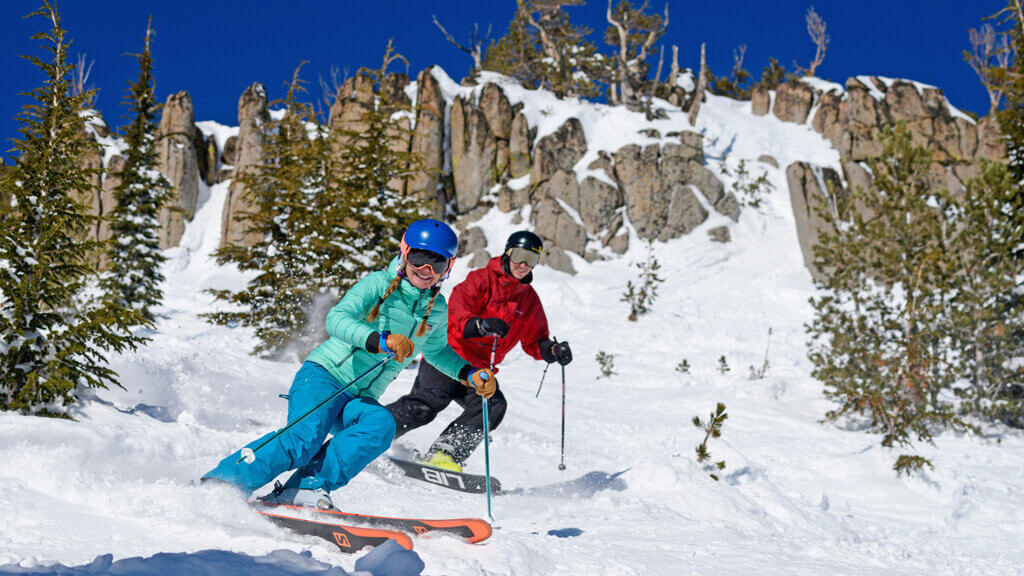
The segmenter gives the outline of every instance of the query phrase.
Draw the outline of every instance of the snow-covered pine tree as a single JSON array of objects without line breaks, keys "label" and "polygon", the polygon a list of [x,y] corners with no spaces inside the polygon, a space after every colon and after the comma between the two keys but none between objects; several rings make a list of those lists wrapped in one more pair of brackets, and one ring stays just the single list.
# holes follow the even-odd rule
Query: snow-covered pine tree
[{"label": "snow-covered pine tree", "polygon": [[292,346],[301,354],[312,349],[314,337],[306,330],[311,324],[309,315],[317,296],[333,286],[333,279],[321,276],[322,261],[347,257],[332,247],[331,232],[324,230],[324,223],[330,223],[332,206],[344,201],[336,195],[330,196],[333,188],[327,183],[332,171],[324,127],[319,122],[311,104],[299,100],[306,91],[300,73],[303,64],[296,69],[284,99],[272,104],[284,108],[284,116],[268,123],[260,165],[238,177],[255,201],[256,210],[240,214],[241,221],[262,240],[252,245],[231,244],[217,250],[216,257],[219,264],[234,263],[242,270],[257,272],[242,291],[212,290],[216,298],[236,305],[237,309],[205,315],[213,322],[254,327],[259,341],[254,352],[265,357],[278,357]]},{"label": "snow-covered pine tree", "polygon": [[21,137],[14,142],[18,157],[0,176],[0,191],[13,198],[13,206],[0,224],[0,409],[65,417],[80,387],[106,388],[109,383],[117,384],[116,373],[107,366],[110,353],[133,349],[145,339],[132,335],[130,327],[148,323],[139,313],[107,300],[100,301],[90,298],[85,289],[94,276],[88,264],[102,245],[86,238],[86,229],[96,221],[88,207],[75,199],[92,197],[94,191],[89,179],[95,171],[82,167],[82,156],[95,144],[84,140],[84,120],[80,113],[92,90],[72,95],[69,78],[74,66],[67,63],[68,40],[55,7],[47,0],[31,16],[46,18],[53,27],[33,37],[42,41],[51,58],[27,57],[47,76],[44,84],[29,93],[34,102],[25,106],[19,117]]},{"label": "snow-covered pine tree", "polygon": [[1024,334],[1024,298],[1019,292],[1020,278],[1024,278],[1024,261],[1012,255],[1024,233],[1024,212],[1014,208],[1014,199],[1021,194],[1019,183],[1003,163],[983,163],[980,175],[968,182],[966,193],[947,208],[950,262],[947,271],[955,287],[947,300],[948,328],[944,330],[953,348],[956,373],[970,385],[956,389],[964,402],[962,411],[988,420],[999,420],[1017,427],[1024,427],[1024,374],[1021,339]]},{"label": "snow-covered pine tree", "polygon": [[108,295],[121,305],[138,310],[148,319],[153,319],[152,307],[159,304],[163,295],[159,286],[163,279],[160,268],[165,259],[159,247],[159,214],[173,187],[159,171],[155,143],[158,126],[157,114],[160,107],[154,94],[153,64],[150,46],[152,33],[151,18],[146,30],[143,52],[136,55],[139,65],[138,78],[129,85],[125,100],[132,113],[130,123],[124,130],[124,138],[127,148],[124,153],[125,165],[120,174],[120,182],[113,192],[116,204],[111,215],[110,228],[112,240],[108,248],[110,266],[101,281]]},{"label": "snow-covered pine tree", "polygon": [[[359,130],[342,130],[338,133],[345,144],[339,151],[338,185],[343,196],[348,199],[345,207],[349,212],[335,222],[346,226],[335,230],[339,240],[348,245],[361,268],[347,271],[355,281],[367,272],[384,267],[398,251],[401,231],[415,221],[430,214],[422,201],[393,189],[389,183],[404,180],[424,169],[424,163],[419,154],[395,147],[392,143],[410,138],[409,131],[396,120],[403,114],[411,114],[410,107],[388,99],[385,90],[378,90],[374,103],[362,116]],[[391,62],[405,59],[396,52],[389,40],[380,69],[359,69],[358,74],[367,77],[372,85],[381,86]],[[331,276],[344,277],[339,271]]]},{"label": "snow-covered pine tree", "polygon": [[[943,428],[969,430],[945,395],[954,380],[944,322],[945,299],[949,290],[942,208],[949,203],[947,191],[930,191],[926,177],[930,162],[930,152],[912,144],[910,132],[901,124],[883,134],[884,154],[871,162],[875,186],[850,190],[848,198],[837,197],[818,211],[831,226],[819,238],[815,248],[815,264],[825,277],[818,283],[824,294],[811,300],[816,316],[807,328],[811,338],[809,356],[815,366],[812,375],[824,384],[826,396],[838,404],[825,415],[831,421],[851,413],[869,417],[871,430],[882,434],[882,446],[908,446],[914,441],[931,441],[933,431]],[[904,457],[897,462],[919,467],[928,461]]]},{"label": "snow-covered pine tree", "polygon": [[[1017,183],[1024,180],[1024,66],[1021,59],[1024,54],[1024,11],[1019,0],[1008,0],[1005,7],[997,15],[1002,17],[1002,22],[1011,26],[1007,32],[1011,38],[1012,53],[1008,68],[989,68],[989,76],[994,84],[1004,91],[1006,98],[1004,107],[998,114],[999,125],[1005,138],[1007,164]],[[1018,195],[1015,204],[1018,211],[1024,209],[1024,195]]]}]

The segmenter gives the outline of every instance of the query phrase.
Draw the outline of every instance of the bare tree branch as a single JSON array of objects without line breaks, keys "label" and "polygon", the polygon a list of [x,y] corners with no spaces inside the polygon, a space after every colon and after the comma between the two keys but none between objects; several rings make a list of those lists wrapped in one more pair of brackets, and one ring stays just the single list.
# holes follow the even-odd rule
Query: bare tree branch
[{"label": "bare tree branch", "polygon": [[[636,57],[641,61],[646,59],[648,51],[656,41],[667,29],[669,22],[669,6],[667,2],[665,6],[664,17],[661,26],[655,29],[650,30],[642,46],[639,55]],[[646,7],[646,0],[644,5]]]},{"label": "bare tree branch", "polygon": [[388,68],[394,61],[403,61],[408,69],[409,64],[408,60],[402,55],[394,51],[393,44],[393,39],[389,39],[383,59],[379,75],[381,80],[385,75]]},{"label": "bare tree branch", "polygon": [[979,77],[988,94],[990,101],[990,114],[997,110],[1003,97],[1004,91],[996,78],[995,70],[1007,70],[1013,51],[1008,34],[998,34],[990,24],[984,24],[980,30],[970,29],[969,36],[972,48],[971,52],[965,52],[965,59]]},{"label": "bare tree branch", "polygon": [[[94,88],[94,85],[89,83],[89,78],[96,60],[86,63],[86,53],[80,53],[77,58],[77,63],[71,83],[71,93],[75,96],[81,95]],[[95,95],[88,98],[85,104],[91,108],[95,102]],[[147,44],[149,39],[149,32],[147,29]]]},{"label": "bare tree branch", "polygon": [[434,24],[438,27],[449,42],[472,57],[474,64],[474,72],[481,70],[483,44],[490,38],[491,28],[489,27],[486,35],[482,38],[479,35],[479,29],[478,24],[474,24],[473,30],[470,35],[470,44],[473,48],[468,48],[457,41],[443,26],[434,14],[433,19]]},{"label": "bare tree branch", "polygon": [[673,53],[671,66],[668,81],[668,85],[673,88],[677,85],[679,71],[678,58],[678,46],[673,44],[672,51]]},{"label": "bare tree branch", "polygon": [[816,47],[816,51],[814,59],[806,70],[806,76],[814,76],[817,68],[824,60],[830,38],[826,33],[826,24],[815,11],[812,5],[807,11],[806,16],[807,30]]},{"label": "bare tree branch", "polygon": [[657,67],[655,76],[651,85],[646,102],[645,113],[647,120],[649,121],[654,119],[653,103],[653,99],[657,91],[657,87],[660,81],[660,76],[662,71],[664,58],[664,51],[659,52],[659,62]]},{"label": "bare tree branch", "polygon": [[[608,0],[605,19],[616,29],[618,40],[617,65],[618,79],[622,100],[628,106],[638,107],[648,69],[645,62],[649,52],[655,43],[666,31],[669,23],[669,4],[665,5],[664,17],[654,26],[648,30],[643,42],[638,45],[636,55],[631,58],[629,50],[631,34],[645,30],[639,24],[629,21],[629,12],[621,14],[619,18],[615,16],[612,5],[612,0]],[[634,14],[644,15],[649,3],[645,0]]]},{"label": "bare tree branch", "polygon": [[342,86],[349,76],[349,70],[347,66],[343,72],[336,66],[332,65],[330,69],[329,78],[325,79],[322,75],[318,75],[318,80],[321,96],[321,101],[326,109],[330,109],[333,105]]},{"label": "bare tree branch", "polygon": [[737,79],[739,78],[739,74],[742,69],[743,62],[747,46],[741,44],[738,48],[734,49],[734,65],[732,69],[732,78]]}]

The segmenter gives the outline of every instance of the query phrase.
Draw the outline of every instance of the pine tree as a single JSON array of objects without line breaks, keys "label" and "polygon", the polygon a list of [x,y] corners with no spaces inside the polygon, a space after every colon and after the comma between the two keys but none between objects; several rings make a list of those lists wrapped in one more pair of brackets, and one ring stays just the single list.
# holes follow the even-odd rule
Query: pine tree
[{"label": "pine tree", "polygon": [[516,13],[510,25],[508,35],[489,45],[482,64],[483,68],[513,76],[529,87],[542,87],[554,92],[559,97],[594,97],[600,93],[600,84],[610,80],[614,63],[599,52],[594,44],[586,39],[592,32],[589,28],[573,25],[563,8],[584,4],[583,0],[518,0]]},{"label": "pine tree", "polygon": [[[347,213],[338,221],[354,224],[336,231],[350,247],[354,258],[361,268],[347,272],[356,280],[365,273],[383,267],[398,252],[400,232],[413,222],[427,215],[425,205],[413,196],[406,196],[391,188],[390,183],[403,180],[424,169],[422,158],[411,151],[396,149],[392,142],[405,140],[409,131],[395,120],[396,115],[409,112],[408,107],[388,99],[384,91],[378,91],[374,104],[362,117],[359,130],[342,130],[339,135],[346,144],[339,152],[339,189],[348,200],[345,206]],[[380,85],[391,63],[404,58],[395,52],[389,40],[380,69],[360,69],[358,74],[365,76],[374,85]]]},{"label": "pine tree", "polygon": [[882,434],[882,446],[909,446],[914,440],[931,442],[933,430],[945,427],[967,431],[971,428],[956,416],[955,408],[941,393],[952,385],[953,373],[944,336],[943,315],[948,286],[943,209],[950,203],[948,191],[930,192],[926,178],[931,156],[925,148],[912,146],[910,132],[901,124],[883,134],[884,154],[871,162],[874,187],[852,191],[849,198],[820,207],[819,212],[832,227],[815,245],[815,264],[826,276],[819,284],[825,295],[811,299],[816,315],[809,327],[813,376],[824,383],[827,396],[839,405],[825,415],[832,421],[850,413],[870,417],[871,430]]},{"label": "pine tree", "polygon": [[238,306],[237,310],[217,312],[205,316],[213,322],[254,327],[259,341],[254,352],[265,357],[278,357],[294,344],[304,352],[310,349],[316,338],[307,328],[312,325],[309,317],[317,297],[331,286],[330,279],[321,275],[322,261],[343,256],[331,251],[330,233],[323,230],[324,223],[331,223],[331,205],[341,202],[327,183],[332,171],[325,127],[320,125],[312,105],[299,99],[305,92],[300,65],[296,70],[284,99],[272,104],[284,108],[284,116],[268,123],[260,165],[238,177],[255,201],[256,210],[240,214],[240,220],[262,240],[252,245],[229,245],[217,250],[216,258],[219,264],[233,263],[243,270],[257,272],[243,291],[213,290],[214,297]]},{"label": "pine tree", "polygon": [[627,288],[620,300],[629,303],[631,309],[628,319],[635,322],[640,315],[646,314],[649,310],[657,296],[658,285],[664,281],[658,274],[661,266],[654,254],[653,243],[648,240],[647,249],[647,255],[644,261],[635,264],[639,271],[638,283],[634,284],[631,279],[627,283]]},{"label": "pine tree", "polygon": [[[4,190],[0,188],[0,223],[5,219],[5,215],[11,210],[11,195]],[[5,159],[0,158],[0,179],[2,179],[3,172],[8,168]]]},{"label": "pine tree", "polygon": [[983,163],[980,176],[968,182],[966,193],[947,209],[950,223],[946,228],[950,236],[948,273],[955,286],[947,300],[948,327],[943,331],[949,338],[957,375],[970,385],[956,390],[964,402],[962,411],[986,420],[1001,420],[1010,425],[1024,428],[1024,374],[1020,365],[1021,339],[1024,334],[1024,298],[1018,293],[1019,279],[1024,277],[1024,261],[1013,257],[1013,252],[1024,235],[1024,213],[1014,208],[1013,202],[1020,193],[1019,185],[1005,165],[998,163]]},{"label": "pine tree", "polygon": [[[1002,17],[1002,23],[1009,25],[1010,43],[1012,56],[1007,67],[990,67],[987,71],[992,83],[1005,93],[1006,99],[1003,108],[997,115],[1006,151],[1006,161],[1015,182],[1024,182],[1024,66],[1021,59],[1024,54],[1024,7],[1016,0],[1009,0],[1006,7],[996,15]],[[1024,212],[1024,188],[1018,186],[1012,200],[1013,210],[1017,212]],[[1014,250],[1015,258],[1024,259],[1024,236],[1020,236]]]},{"label": "pine tree", "polygon": [[150,44],[152,32],[151,19],[146,31],[143,53],[136,55],[139,65],[139,75],[135,82],[130,83],[125,99],[132,112],[131,122],[125,129],[125,165],[120,175],[121,181],[113,192],[116,205],[111,216],[110,230],[113,239],[108,249],[110,267],[103,279],[103,286],[110,296],[122,306],[139,310],[146,319],[153,319],[152,307],[160,303],[163,295],[159,285],[164,279],[160,268],[165,259],[159,247],[159,214],[173,187],[159,171],[157,153],[154,146],[158,124],[157,113],[160,106],[155,97]]},{"label": "pine tree", "polygon": [[528,88],[535,89],[540,83],[539,70],[543,55],[536,45],[536,40],[533,35],[525,11],[517,9],[505,35],[499,39],[491,41],[485,52],[482,64],[482,69],[499,73],[516,79]]},{"label": "pine tree", "polygon": [[763,68],[760,80],[757,85],[769,90],[773,90],[789,79],[790,75],[786,71],[785,66],[780,64],[777,59],[769,57],[769,65]]},{"label": "pine tree", "polygon": [[135,348],[145,339],[131,335],[130,326],[148,323],[140,314],[110,301],[91,300],[86,290],[94,275],[87,264],[101,247],[100,243],[85,239],[87,229],[96,221],[88,206],[77,200],[94,195],[90,179],[95,170],[81,167],[83,155],[96,145],[85,140],[83,120],[79,113],[92,91],[72,95],[69,79],[74,67],[67,63],[68,41],[54,5],[45,0],[42,7],[30,15],[46,18],[53,27],[32,37],[43,42],[50,58],[27,57],[47,76],[44,84],[28,93],[35,102],[25,106],[19,117],[21,138],[15,141],[16,163],[3,171],[0,188],[14,203],[0,227],[0,409],[47,415],[64,415],[75,400],[78,387],[106,388],[109,383],[117,384],[115,372],[108,367],[109,354]]},{"label": "pine tree", "polygon": [[648,3],[646,0],[638,7],[628,0],[620,0],[613,10],[610,3],[606,12],[606,19],[610,22],[604,33],[604,42],[617,49],[611,74],[618,89],[619,98],[629,109],[642,110],[641,96],[648,82],[649,68],[647,58],[659,53],[655,44],[666,31],[668,24],[668,6],[666,5],[664,17],[655,13],[647,14]]},{"label": "pine tree", "polygon": [[[1003,16],[1002,23],[1009,24],[1013,56],[1008,68],[989,68],[992,83],[997,85],[1005,92],[1006,100],[1003,110],[998,113],[999,124],[1004,135],[1007,155],[1007,163],[1016,182],[1024,181],[1024,68],[1020,59],[1024,52],[1024,15],[1017,0],[1009,0],[1006,7],[998,15]],[[1024,198],[1018,197],[1016,204],[1018,210],[1024,208]]]}]

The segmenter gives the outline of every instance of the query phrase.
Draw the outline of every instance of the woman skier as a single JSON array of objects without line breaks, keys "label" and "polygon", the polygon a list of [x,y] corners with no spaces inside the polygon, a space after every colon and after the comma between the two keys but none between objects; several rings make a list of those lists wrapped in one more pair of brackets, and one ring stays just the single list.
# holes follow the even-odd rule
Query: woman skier
[{"label": "woman skier", "polygon": [[[297,373],[289,391],[288,420],[289,424],[341,388],[344,392],[261,447],[268,434],[222,460],[203,480],[228,482],[248,496],[286,470],[297,469],[288,480],[264,498],[267,502],[326,508],[333,507],[329,492],[345,485],[369,463],[389,448],[395,433],[395,418],[376,400],[419,351],[446,377],[487,398],[494,394],[498,384],[491,370],[474,368],[447,345],[448,308],[439,288],[455,262],[458,238],[444,222],[425,218],[410,225],[403,235],[400,254],[391,261],[387,269],[371,273],[346,292],[341,301],[328,312],[325,325],[330,338],[312,351]],[[257,450],[250,462],[241,458],[246,449]],[[330,432],[334,438],[324,442]]]},{"label": "woman skier", "polygon": [[[485,370],[490,367],[494,335],[500,338],[493,358],[494,369],[511,349],[520,344],[525,352],[536,359],[568,365],[573,359],[568,342],[556,342],[549,338],[547,321],[542,304],[530,284],[533,278],[532,271],[539,261],[543,247],[542,240],[530,231],[518,231],[508,237],[503,255],[491,259],[485,268],[472,271],[452,292],[448,330],[448,345],[478,369]],[[448,372],[425,356],[410,394],[387,406],[397,422],[396,437],[430,422],[453,400],[464,409],[463,414],[450,423],[430,448],[423,461],[428,465],[460,472],[465,462],[483,439],[482,402]],[[489,400],[489,430],[495,429],[503,419],[507,405],[504,395],[498,389]]]}]

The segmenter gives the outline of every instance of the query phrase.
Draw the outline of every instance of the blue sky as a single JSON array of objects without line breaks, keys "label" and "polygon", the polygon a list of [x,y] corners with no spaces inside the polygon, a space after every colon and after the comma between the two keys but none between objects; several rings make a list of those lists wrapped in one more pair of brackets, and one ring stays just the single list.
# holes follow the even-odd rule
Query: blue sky
[{"label": "blue sky", "polygon": [[[309,60],[303,75],[315,85],[317,74],[326,76],[332,66],[350,70],[377,65],[389,37],[410,62],[410,76],[431,64],[441,64],[456,81],[468,72],[470,57],[447,43],[431,21],[433,13],[461,41],[475,22],[495,36],[503,35],[515,6],[514,0],[368,0],[352,1],[178,0],[170,1],[64,0],[57,5],[73,43],[72,54],[84,53],[95,62],[90,79],[101,91],[97,103],[110,125],[124,125],[122,95],[138,66],[127,53],[140,51],[148,15],[152,14],[157,35],[153,46],[158,98],[186,89],[192,96],[198,120],[212,120],[231,125],[237,124],[237,101],[243,90],[255,80],[266,84],[272,99],[282,95],[284,85],[299,62]],[[941,87],[955,105],[984,115],[989,105],[985,90],[962,58],[962,50],[969,48],[968,30],[1006,3],[995,0],[965,0],[757,1],[750,0],[691,2],[670,2],[670,27],[662,43],[679,45],[681,66],[698,67],[700,42],[707,42],[709,64],[719,76],[730,71],[734,47],[747,45],[745,66],[756,79],[771,55],[791,69],[794,61],[806,65],[815,51],[805,29],[804,13],[811,4],[826,22],[832,45],[817,75],[841,83],[851,75],[870,74],[909,78]],[[18,126],[13,119],[27,99],[19,94],[40,85],[42,74],[18,54],[42,54],[38,43],[29,38],[45,26],[43,19],[22,19],[42,2],[34,0],[6,0],[0,4],[0,132],[6,152]],[[585,6],[568,10],[573,20],[594,29],[596,42],[606,26],[604,1],[591,0]],[[661,11],[665,3],[653,0],[651,5]]]}]

